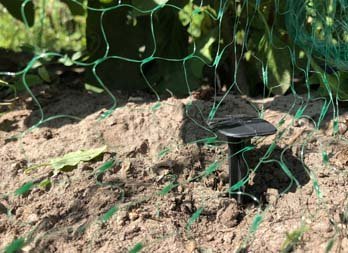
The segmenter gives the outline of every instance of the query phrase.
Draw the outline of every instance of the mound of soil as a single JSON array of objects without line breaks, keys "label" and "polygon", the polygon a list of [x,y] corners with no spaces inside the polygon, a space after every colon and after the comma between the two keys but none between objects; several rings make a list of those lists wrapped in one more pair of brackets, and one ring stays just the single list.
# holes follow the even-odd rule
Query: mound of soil
[{"label": "mound of soil", "polygon": [[[319,127],[306,117],[297,118],[299,109],[305,108],[303,114],[317,121],[321,118],[322,100],[309,101],[291,95],[266,99],[252,100],[246,97],[229,95],[223,100],[216,115],[237,114],[257,115],[255,108],[262,109],[264,118],[276,125],[283,138],[270,137],[253,139],[252,143],[256,148],[248,153],[248,165],[252,172],[246,191],[252,198],[247,197],[245,203],[239,204],[227,195],[227,148],[224,142],[209,145],[196,141],[215,136],[207,127],[205,120],[215,103],[213,99],[203,100],[191,98],[179,99],[171,98],[158,102],[148,96],[130,97],[124,94],[117,93],[118,108],[106,119],[99,118],[109,105],[110,99],[105,95],[96,95],[74,89],[68,89],[54,93],[48,89],[38,94],[46,117],[70,114],[83,118],[79,121],[59,117],[37,126],[42,114],[30,98],[24,98],[10,111],[0,116],[0,193],[0,250],[4,248],[17,238],[25,238],[26,242],[22,252],[127,252],[134,247],[143,247],[142,252],[261,252],[324,252],[331,247],[332,252],[348,252],[347,228],[348,218],[347,185],[348,145],[345,139],[347,114],[342,110],[338,120],[340,134],[333,135],[332,112],[329,112]],[[77,150],[95,148],[107,145],[107,152],[92,160],[58,173],[49,166],[49,160]],[[14,192],[28,181],[38,183],[48,178],[51,182],[43,187],[34,187],[26,194],[19,196]],[[111,159],[115,159],[116,164],[101,177],[96,176],[97,169]],[[215,161],[220,165],[216,171],[207,177],[197,177]],[[270,147],[274,150],[266,162],[256,166]],[[175,184],[167,194],[158,194],[170,183]],[[12,138],[33,126],[33,130],[18,138]],[[111,215],[103,222],[106,213]]]}]

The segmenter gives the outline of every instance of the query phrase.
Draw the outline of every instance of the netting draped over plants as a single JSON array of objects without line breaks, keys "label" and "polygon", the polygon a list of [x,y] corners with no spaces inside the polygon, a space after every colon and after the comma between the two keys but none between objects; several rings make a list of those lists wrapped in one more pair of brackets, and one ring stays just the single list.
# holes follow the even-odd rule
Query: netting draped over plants
[{"label": "netting draped over plants", "polygon": [[[332,117],[334,135],[340,136],[338,102],[348,100],[348,0],[276,0],[204,1],[154,0],[150,1],[132,0],[127,1],[103,0],[64,0],[60,5],[70,9],[72,15],[86,15],[86,38],[74,37],[74,45],[67,42],[60,48],[56,42],[43,39],[31,39],[31,45],[19,42],[14,46],[30,48],[31,56],[23,67],[15,70],[0,71],[0,84],[12,90],[16,96],[16,90],[24,90],[30,94],[40,113],[40,120],[15,138],[19,139],[47,122],[61,118],[81,119],[75,115],[46,115],[39,99],[32,91],[36,83],[50,83],[50,76],[45,66],[46,62],[57,61],[67,66],[82,67],[86,69],[86,81],[90,86],[104,90],[110,97],[110,106],[94,124],[101,124],[109,117],[117,114],[118,102],[114,94],[115,89],[131,91],[144,90],[154,94],[155,101],[150,113],[157,114],[167,102],[162,100],[169,96],[190,96],[184,110],[191,125],[187,130],[200,132],[197,138],[190,139],[187,143],[208,146],[225,145],[224,141],[206,125],[207,121],[232,112],[225,108],[226,103],[232,103],[231,96],[244,97],[251,109],[242,112],[268,119],[267,103],[256,103],[248,96],[257,96],[262,99],[287,94],[292,96],[292,102],[281,109],[284,114],[275,124],[278,130],[267,149],[253,166],[248,166],[249,174],[236,184],[226,188],[227,193],[245,195],[254,202],[260,203],[258,196],[239,191],[263,165],[274,164],[290,179],[288,185],[282,189],[281,194],[286,194],[293,186],[300,188],[301,184],[286,160],[285,153],[295,147],[299,149],[299,158],[320,202],[323,197],[316,176],[304,163],[303,155],[310,139],[321,127],[326,116]],[[48,0],[41,1],[40,9],[35,8],[36,1],[0,1],[2,5],[16,18],[30,39],[34,29],[43,38],[45,33],[50,33],[47,23],[51,17],[47,8]],[[227,158],[216,157],[215,161],[197,175],[182,182],[171,180],[159,193],[163,198],[181,184],[187,184],[210,176],[227,163]],[[302,132],[302,137],[281,145],[288,135],[288,129],[303,118],[315,126],[311,131]],[[205,83],[209,83],[212,94],[211,103],[196,103],[195,92]],[[264,211],[259,210],[241,248],[246,247],[261,224]],[[174,143],[160,150],[158,157],[162,159],[175,150],[183,148],[183,144]],[[107,213],[94,219],[106,223],[119,209],[118,202]],[[204,208],[204,200],[201,208],[194,211],[187,223],[186,231],[197,221]],[[240,151],[245,157],[256,151],[257,143],[252,143]],[[100,168],[99,174],[104,174],[116,161],[109,161]],[[131,252],[137,252],[149,245],[140,241]],[[321,151],[324,164],[328,159],[324,144]],[[86,49],[76,44],[79,39],[86,40]],[[319,103],[320,111],[312,111],[313,105]],[[33,239],[29,234],[23,236],[27,242]],[[145,201],[158,195],[131,201]],[[76,28],[68,36],[74,36]],[[281,151],[274,156],[276,148]],[[33,73],[38,73],[35,80]],[[27,189],[34,187],[31,183]]]}]

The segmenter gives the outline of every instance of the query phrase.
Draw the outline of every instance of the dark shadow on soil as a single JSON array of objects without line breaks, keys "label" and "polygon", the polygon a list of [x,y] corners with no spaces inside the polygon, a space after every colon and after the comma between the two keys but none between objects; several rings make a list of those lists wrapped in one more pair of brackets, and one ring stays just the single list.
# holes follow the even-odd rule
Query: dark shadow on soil
[{"label": "dark shadow on soil", "polygon": [[[268,163],[262,163],[257,170],[252,176],[250,184],[246,188],[246,193],[256,197],[258,199],[264,200],[268,189],[276,189],[280,193],[295,192],[297,188],[296,182],[291,182],[291,180],[277,162],[270,162]],[[186,108],[186,117],[181,129],[181,137],[185,143],[191,142],[215,136],[213,132],[209,131],[208,126],[205,121],[206,118],[213,105],[211,100],[205,101],[199,100],[193,102],[191,106]],[[282,155],[283,149],[277,145],[267,160],[283,161],[298,183],[298,186],[303,186],[309,182],[310,178],[302,162],[294,155],[290,149],[285,151]],[[228,115],[244,114],[257,116],[256,112],[249,102],[247,98],[240,97],[234,100],[234,96],[226,97],[226,100],[221,106],[217,112],[216,117]],[[267,152],[269,145],[263,145],[245,153],[248,158],[248,168],[253,169]],[[218,137],[216,145],[220,145],[218,142],[226,142],[226,138],[216,133]],[[203,143],[196,143],[200,147],[204,145]],[[228,182],[225,178],[223,183],[226,185]],[[226,170],[225,174],[229,173]],[[222,180],[218,178],[216,180]]]},{"label": "dark shadow on soil", "polygon": [[[267,161],[274,160],[278,161],[282,160],[292,175],[297,180],[298,186],[295,181],[292,182],[291,178],[287,175],[281,166],[276,162],[266,163],[262,163],[260,167],[253,174],[251,182],[246,188],[246,192],[251,195],[256,197],[261,200],[265,200],[265,196],[268,189],[276,189],[279,194],[285,194],[289,192],[295,192],[297,188],[306,185],[310,180],[308,173],[309,169],[302,163],[300,159],[292,154],[291,150],[287,150],[282,154],[284,150],[277,145]],[[269,148],[269,145],[264,145],[254,150],[253,150],[248,153],[249,161],[249,166],[253,169],[266,153]]]},{"label": "dark shadow on soil", "polygon": [[[323,130],[328,128],[330,123],[335,117],[334,112],[337,108],[336,101],[333,101],[334,105],[333,106],[332,102],[325,113],[325,106],[330,103],[329,98],[312,94],[310,101],[307,98],[307,94],[305,93],[303,94],[298,94],[298,96],[291,94],[284,96],[277,96],[273,97],[272,101],[264,103],[264,108],[268,109],[282,113],[287,113],[293,116],[297,115],[303,109],[302,116],[311,117],[311,125],[313,120],[317,124],[322,116],[321,114],[324,113],[323,120],[320,126]],[[339,109],[338,111],[339,115],[345,114],[348,110],[348,102],[339,101],[338,104]]]},{"label": "dark shadow on soil", "polygon": [[18,129],[18,124],[17,126],[18,121],[16,120],[11,120],[5,119],[4,121],[0,122],[0,131],[9,132],[13,131],[17,129]]}]

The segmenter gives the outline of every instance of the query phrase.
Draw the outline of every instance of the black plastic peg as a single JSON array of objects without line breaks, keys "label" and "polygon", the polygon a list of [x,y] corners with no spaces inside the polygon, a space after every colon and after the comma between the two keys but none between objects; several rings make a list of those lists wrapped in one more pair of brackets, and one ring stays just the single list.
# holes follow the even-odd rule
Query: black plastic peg
[{"label": "black plastic peg", "polygon": [[[207,124],[214,130],[216,130],[223,135],[227,137],[228,143],[228,153],[229,175],[229,185],[230,187],[235,184],[247,175],[248,171],[243,158],[243,154],[237,152],[239,151],[249,144],[252,137],[265,136],[271,135],[276,133],[277,129],[273,125],[267,121],[263,119],[255,117],[243,115],[239,115],[235,116],[228,116],[221,118],[216,118]],[[242,203],[242,196],[239,194],[237,198],[238,203]],[[238,190],[244,192],[245,186]]]}]

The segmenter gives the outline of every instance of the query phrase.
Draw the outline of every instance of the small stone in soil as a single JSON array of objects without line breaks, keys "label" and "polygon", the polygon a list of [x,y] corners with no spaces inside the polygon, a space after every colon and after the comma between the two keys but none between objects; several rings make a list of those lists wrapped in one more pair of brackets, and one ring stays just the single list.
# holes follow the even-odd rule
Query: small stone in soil
[{"label": "small stone in soil", "polygon": [[127,175],[130,174],[132,168],[132,164],[131,161],[127,160],[126,160],[122,162],[122,166],[120,172],[121,177],[123,178],[127,178]]},{"label": "small stone in soil", "polygon": [[22,171],[27,165],[27,161],[25,160],[21,160],[19,161],[18,161],[12,165],[11,172],[13,176],[17,175],[17,173]]},{"label": "small stone in soil", "polygon": [[186,249],[188,253],[194,253],[197,248],[197,244],[196,241],[192,240],[191,240],[187,242],[185,246]]},{"label": "small stone in soil", "polygon": [[30,224],[34,224],[38,222],[39,220],[39,218],[37,214],[33,213],[29,215],[27,219],[27,220]]},{"label": "small stone in soil", "polygon": [[128,218],[128,214],[127,211],[121,210],[123,211],[119,211],[117,215],[116,222],[118,225],[123,226]]},{"label": "small stone in soil", "polygon": [[223,238],[224,242],[224,243],[231,244],[235,236],[236,235],[232,232],[229,232],[225,234]]},{"label": "small stone in soil", "polygon": [[43,133],[43,137],[47,140],[48,140],[53,138],[53,134],[51,130],[50,129],[46,129]]},{"label": "small stone in soil", "polygon": [[266,198],[269,204],[274,205],[278,204],[277,203],[278,198],[279,194],[278,195],[278,190],[270,188],[268,190],[267,188]]},{"label": "small stone in soil", "polygon": [[130,212],[128,215],[130,220],[133,221],[139,218],[139,214],[135,212]]},{"label": "small stone in soil", "polygon": [[348,250],[348,238],[343,238],[341,243],[341,247],[343,250],[344,252],[347,248]]}]

